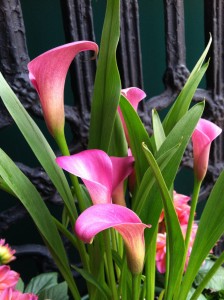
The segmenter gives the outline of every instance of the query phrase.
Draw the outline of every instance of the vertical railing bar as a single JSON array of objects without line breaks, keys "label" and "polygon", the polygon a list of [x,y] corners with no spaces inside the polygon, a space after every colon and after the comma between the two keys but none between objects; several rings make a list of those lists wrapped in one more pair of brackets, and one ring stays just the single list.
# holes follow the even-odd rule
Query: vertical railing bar
[{"label": "vertical railing bar", "polygon": [[[61,0],[61,4],[64,23],[65,34],[67,42],[82,40],[89,40],[94,41],[95,39],[93,28],[92,9],[90,0],[85,1],[75,0]],[[84,53],[72,63],[71,69],[71,82],[73,91],[75,106],[78,106],[78,108],[80,115],[84,116],[90,112],[91,95],[92,91],[95,73],[95,62],[90,61],[91,55]]]},{"label": "vertical railing bar", "polygon": [[121,1],[121,35],[119,47],[118,52],[118,63],[119,63],[122,80],[122,87],[136,86],[142,89],[143,85],[142,65],[141,60],[140,35],[139,32],[139,15],[138,2],[135,0],[131,0],[127,1]]},{"label": "vertical railing bar", "polygon": [[[223,0],[215,0],[213,1],[205,0],[205,24],[206,36],[208,36],[208,32],[212,32],[213,41],[211,50],[212,56],[211,64],[207,72],[207,87],[211,92],[213,100],[209,102],[209,118],[215,122],[219,126],[223,128],[224,124],[224,81],[224,64],[223,60],[224,48],[223,36],[224,30],[224,22],[223,17],[224,9]],[[214,141],[213,148],[211,159],[215,165],[223,164],[224,154],[222,149],[223,141],[223,135],[221,135]]]},{"label": "vertical railing bar", "polygon": [[167,68],[164,77],[164,81],[166,88],[172,90],[173,93],[177,94],[181,89],[185,83],[189,74],[189,72],[186,66],[185,26],[184,25],[184,5],[183,0],[164,0],[165,29],[166,45],[166,60]]},{"label": "vertical railing bar", "polygon": [[[25,30],[20,2],[17,0],[7,1],[9,0],[1,0],[0,29],[0,70],[5,78],[8,82],[23,104],[31,113],[35,112],[38,116],[42,114],[39,106],[37,95],[31,85],[28,77],[27,66],[29,59],[28,51],[26,43]],[[2,103],[0,103],[0,112],[1,116],[0,121],[0,128],[7,126],[12,122]]]},{"label": "vertical railing bar", "polygon": [[178,65],[186,65],[185,37],[184,14],[184,7],[183,0],[164,0],[165,10],[165,18],[166,40],[166,50],[167,68],[174,68]]}]

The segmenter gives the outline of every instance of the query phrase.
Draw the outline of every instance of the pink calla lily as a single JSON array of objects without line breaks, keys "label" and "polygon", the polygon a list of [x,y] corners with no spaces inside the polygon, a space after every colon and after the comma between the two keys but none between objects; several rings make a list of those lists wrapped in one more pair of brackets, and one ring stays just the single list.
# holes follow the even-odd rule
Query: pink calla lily
[{"label": "pink calla lily", "polygon": [[[124,89],[121,90],[121,94],[127,99],[136,111],[137,111],[137,108],[140,101],[146,97],[146,95],[144,91],[139,88],[135,87],[132,87]],[[128,142],[129,145],[129,139],[128,132],[122,113],[119,106],[118,108],[118,112],[123,126],[127,142]]]},{"label": "pink calla lily", "polygon": [[32,60],[28,65],[29,75],[31,81],[39,95],[44,116],[48,129],[53,136],[56,137],[64,131],[64,89],[66,74],[71,63],[75,56],[80,52],[90,50],[98,52],[98,46],[94,42],[88,41],[80,41],[66,44],[55,48],[46,52]]},{"label": "pink calla lily", "polygon": [[130,88],[123,89],[121,90],[121,94],[126,97],[136,111],[137,111],[137,108],[140,101],[146,97],[146,95],[144,91],[139,88],[135,87],[128,87]]},{"label": "pink calla lily", "polygon": [[222,129],[213,123],[209,121],[204,119],[200,119],[192,136],[193,147],[194,165],[194,170],[198,181],[202,181],[207,171],[209,156],[211,143],[217,136],[221,134],[222,130]]},{"label": "pink calla lily", "polygon": [[59,166],[65,170],[81,178],[86,186],[90,194],[92,200],[94,204],[105,203],[111,203],[111,198],[116,189],[120,189],[120,185],[128,175],[132,172],[134,159],[133,157],[109,157],[105,152],[101,150],[94,149],[92,150],[86,150],[74,155],[68,156],[64,156],[56,158],[56,161]]},{"label": "pink calla lily", "polygon": [[86,243],[91,243],[96,234],[104,230],[109,228],[113,228],[119,232],[123,237],[126,248],[128,260],[128,264],[130,269],[132,273],[137,274],[141,272],[143,267],[145,251],[144,230],[146,227],[150,228],[150,225],[146,225],[142,223],[138,216],[131,210],[125,207],[119,205],[113,204],[100,204],[98,205],[94,205],[86,209],[78,218],[75,224],[75,233],[80,239]]}]

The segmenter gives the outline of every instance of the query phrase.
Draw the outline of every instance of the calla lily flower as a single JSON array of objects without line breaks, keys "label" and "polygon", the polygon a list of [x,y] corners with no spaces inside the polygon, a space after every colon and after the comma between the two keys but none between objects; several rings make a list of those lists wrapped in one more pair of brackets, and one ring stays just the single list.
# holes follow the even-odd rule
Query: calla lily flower
[{"label": "calla lily flower", "polygon": [[222,131],[222,129],[213,123],[209,121],[204,119],[200,119],[192,136],[193,147],[194,165],[194,171],[198,181],[202,181],[207,171],[209,156],[211,143]]},{"label": "calla lily flower", "polygon": [[132,172],[133,166],[134,158],[129,156],[127,157],[109,157],[105,152],[101,150],[94,149],[92,150],[86,150],[74,155],[68,156],[63,156],[56,158],[56,161],[59,166],[65,170],[81,178],[86,186],[90,194],[93,204],[107,203],[111,203],[111,198],[114,192],[116,194],[116,198],[119,196],[117,192],[121,193],[121,188],[120,184],[123,184],[124,179]]},{"label": "calla lily flower", "polygon": [[101,204],[97,205],[94,205],[86,209],[78,218],[75,224],[75,232],[78,237],[86,243],[91,243],[96,234],[104,230],[109,228],[113,228],[119,232],[122,236],[126,247],[127,256],[128,260],[128,265],[130,269],[133,274],[138,274],[142,271],[144,260],[145,253],[144,230],[146,227],[150,228],[150,225],[146,225],[142,223],[138,216],[131,210],[125,207],[119,205],[113,204]]},{"label": "calla lily flower", "polygon": [[66,74],[71,63],[75,56],[80,52],[90,50],[98,52],[98,46],[94,42],[88,41],[80,41],[66,44],[55,48],[46,52],[32,60],[28,65],[29,77],[32,83],[39,95],[44,116],[48,129],[53,136],[56,137],[64,131],[64,89]]},{"label": "calla lily flower", "polygon": [[[135,87],[131,87],[129,88],[123,89],[121,90],[121,94],[128,100],[135,110],[136,111],[137,111],[138,105],[139,102],[146,97],[146,95],[144,91],[139,88]],[[129,139],[128,132],[122,113],[120,107],[118,107],[118,112],[123,126],[127,142],[128,142],[129,145]]]}]

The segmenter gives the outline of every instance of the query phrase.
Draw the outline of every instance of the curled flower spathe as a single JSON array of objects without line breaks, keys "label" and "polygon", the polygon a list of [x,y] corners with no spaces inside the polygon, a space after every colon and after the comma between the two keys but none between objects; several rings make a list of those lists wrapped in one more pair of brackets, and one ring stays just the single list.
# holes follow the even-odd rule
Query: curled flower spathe
[{"label": "curled flower spathe", "polygon": [[221,134],[222,130],[222,129],[213,123],[209,121],[204,119],[200,119],[193,133],[192,138],[193,146],[194,166],[194,170],[196,177],[199,182],[203,180],[207,171],[209,157],[211,144],[212,142],[217,136]]},{"label": "curled flower spathe", "polygon": [[63,156],[56,158],[56,161],[59,166],[65,170],[81,178],[86,186],[90,194],[92,200],[94,204],[107,203],[111,203],[111,198],[115,192],[117,197],[117,188],[120,193],[121,185],[126,177],[132,172],[134,159],[133,157],[110,157],[102,150],[93,149],[91,150],[86,150],[74,155],[68,156]]},{"label": "curled flower spathe", "polygon": [[143,224],[137,215],[131,210],[125,207],[119,205],[113,204],[97,204],[99,205],[94,205],[85,210],[78,218],[75,224],[75,232],[78,237],[86,243],[91,243],[96,234],[104,230],[109,228],[113,228],[119,232],[122,235],[126,248],[128,263],[129,268],[133,274],[138,274],[142,271],[144,260],[145,252],[144,229],[151,226]]},{"label": "curled flower spathe", "polygon": [[65,79],[70,65],[72,61],[79,52],[90,50],[98,52],[98,46],[94,42],[88,41],[77,41],[79,42],[74,42],[63,45],[50,50],[35,58],[28,64],[29,76],[32,83],[39,95],[44,116],[48,129],[53,136],[56,137],[64,131],[64,91]]},{"label": "curled flower spathe", "polygon": [[[130,88],[123,89],[121,90],[121,94],[127,99],[135,110],[136,112],[138,107],[139,102],[145,98],[146,96],[145,92],[139,88],[135,87],[128,87]],[[123,126],[127,142],[128,142],[129,145],[129,137],[127,128],[121,111],[120,107],[118,107],[118,112]]]}]

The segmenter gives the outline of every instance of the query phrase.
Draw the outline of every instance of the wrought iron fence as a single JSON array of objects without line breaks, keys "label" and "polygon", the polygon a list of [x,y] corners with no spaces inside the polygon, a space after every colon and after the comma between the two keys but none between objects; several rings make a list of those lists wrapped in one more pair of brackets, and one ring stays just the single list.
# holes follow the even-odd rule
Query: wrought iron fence
[{"label": "wrought iron fence", "polygon": [[[31,86],[28,78],[27,65],[29,61],[29,55],[26,42],[26,36],[20,0],[1,0],[0,5],[0,70],[30,114],[38,118],[43,118],[37,94]],[[142,103],[139,108],[139,114],[150,132],[151,126],[150,114],[153,107],[160,111],[172,103],[183,86],[189,74],[186,62],[184,0],[164,0],[165,36],[166,69],[164,71],[164,92]],[[213,41],[210,53],[211,59],[205,89],[198,89],[194,97],[195,102],[205,99],[206,103],[205,116],[224,129],[224,69],[223,58],[224,2],[220,0],[204,0],[205,39],[206,43],[211,32]],[[76,146],[72,148],[73,153],[86,148],[88,136],[91,102],[91,96],[96,66],[96,62],[90,62],[85,59],[77,60],[72,64],[70,71],[72,76],[76,80],[71,80],[72,88],[75,101],[73,106],[65,106],[66,122],[70,126]],[[117,56],[123,87],[134,86],[143,87],[142,62],[139,29],[139,13],[137,0],[121,1],[121,34]],[[90,0],[61,0],[61,8],[63,19],[66,42],[77,40],[95,40],[93,20],[92,4]],[[17,164],[36,186],[43,196],[44,200],[55,205],[60,205],[60,199],[44,171],[40,168],[32,168],[18,161]],[[201,195],[201,200],[206,198],[221,169],[223,169],[223,136],[220,136],[214,144],[208,172]],[[42,262],[42,271],[53,267],[50,255],[43,245],[27,244],[17,247],[17,254],[22,257],[31,255]],[[11,226],[18,223],[26,214],[22,206],[16,205],[7,209],[0,211],[0,235],[4,236]],[[13,121],[0,101],[0,129],[11,126]],[[189,145],[181,166],[192,168],[191,149]],[[217,253],[222,250],[222,242],[216,249]]]}]

